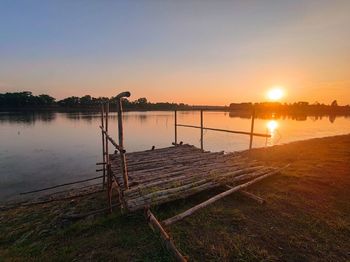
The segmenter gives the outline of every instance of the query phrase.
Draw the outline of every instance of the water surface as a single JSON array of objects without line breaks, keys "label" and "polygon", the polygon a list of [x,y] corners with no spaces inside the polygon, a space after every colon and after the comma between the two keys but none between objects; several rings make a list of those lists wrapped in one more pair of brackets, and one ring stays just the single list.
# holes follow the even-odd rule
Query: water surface
[{"label": "water surface", "polygon": [[[3,113],[0,116],[0,201],[17,198],[20,192],[71,181],[88,178],[95,176],[96,162],[101,162],[101,134],[99,129],[100,121],[99,114],[91,113],[57,113],[53,112],[37,113]],[[255,132],[271,134],[271,138],[267,139],[258,137],[254,138],[254,147],[264,147],[299,140],[350,133],[350,117],[307,117],[297,120],[288,117],[277,119],[272,117],[268,119],[255,119]],[[170,146],[174,139],[174,112],[126,112],[124,116],[125,145],[128,152],[150,149],[154,144],[155,148]],[[247,149],[249,144],[249,136],[211,131],[204,131],[204,146],[205,150],[218,151],[223,150],[227,152]],[[244,131],[249,131],[251,122],[249,118],[233,116],[226,112],[204,112],[204,126],[210,127]],[[178,127],[178,140],[200,147],[200,130],[181,127]],[[200,125],[199,112],[193,111],[178,112],[178,122],[183,124]],[[109,120],[111,135],[117,138],[117,113],[111,113]]]}]

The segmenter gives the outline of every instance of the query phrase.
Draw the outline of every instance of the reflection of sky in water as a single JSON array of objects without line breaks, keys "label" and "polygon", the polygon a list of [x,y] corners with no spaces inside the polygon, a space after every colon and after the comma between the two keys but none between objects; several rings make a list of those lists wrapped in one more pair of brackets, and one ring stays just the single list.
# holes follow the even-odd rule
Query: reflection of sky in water
[{"label": "reflection of sky in water", "polygon": [[[101,161],[101,135],[99,130],[100,120],[99,114],[85,113],[65,113],[44,112],[40,113],[0,113],[0,128],[1,132],[0,155],[0,200],[20,192],[33,189],[52,185],[66,181],[72,181],[95,176],[95,163]],[[350,133],[350,118],[340,117],[300,117],[276,117],[272,118],[256,119],[254,132],[261,133],[269,133],[273,136],[268,139],[255,136],[253,143],[253,147],[262,147],[315,137],[319,137],[339,134]],[[174,117],[173,112],[128,112],[124,114],[125,144],[128,152],[149,149],[154,145],[158,148],[168,146],[174,141]],[[204,149],[215,151],[234,151],[247,149],[249,144],[249,136],[210,131],[204,131]],[[226,112],[204,112],[204,126],[209,127],[243,131],[249,131],[251,122],[248,115],[236,116]],[[200,146],[200,129],[195,129],[178,127],[178,140]],[[199,112],[178,112],[178,122],[183,124],[200,125]],[[117,139],[117,113],[111,113],[109,122],[111,135]]]}]

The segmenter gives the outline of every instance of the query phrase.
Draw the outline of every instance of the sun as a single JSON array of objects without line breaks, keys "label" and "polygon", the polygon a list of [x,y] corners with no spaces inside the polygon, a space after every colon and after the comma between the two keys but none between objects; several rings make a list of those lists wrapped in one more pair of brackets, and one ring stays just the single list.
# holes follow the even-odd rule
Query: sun
[{"label": "sun", "polygon": [[267,96],[270,100],[275,101],[279,100],[284,96],[284,92],[282,87],[275,87],[271,89],[270,89],[267,94]]}]

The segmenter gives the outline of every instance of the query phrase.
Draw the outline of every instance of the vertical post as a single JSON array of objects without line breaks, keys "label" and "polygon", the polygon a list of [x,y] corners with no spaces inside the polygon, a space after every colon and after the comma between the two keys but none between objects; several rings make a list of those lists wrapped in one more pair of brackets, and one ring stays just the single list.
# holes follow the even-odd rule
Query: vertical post
[{"label": "vertical post", "polygon": [[118,98],[117,102],[118,110],[118,129],[119,145],[122,149],[120,152],[121,158],[121,162],[122,172],[124,183],[124,188],[127,189],[129,188],[128,181],[128,177],[126,165],[126,160],[124,147],[123,138],[123,126],[122,113],[123,109],[122,106],[122,102],[121,98]]},{"label": "vertical post", "polygon": [[[105,130],[108,135],[108,125],[109,109],[109,102],[107,102],[105,112]],[[109,156],[108,143],[108,139],[106,135],[105,138],[105,161],[107,166],[109,163]]]},{"label": "vertical post", "polygon": [[253,105],[252,117],[251,122],[251,126],[250,139],[249,150],[253,149],[252,148],[253,140],[254,127],[255,113],[255,106]]},{"label": "vertical post", "polygon": [[105,187],[106,179],[106,165],[105,148],[105,135],[103,131],[104,127],[104,106],[102,103],[101,108],[101,123],[102,131],[101,129],[102,143],[102,154],[103,172],[103,181],[102,185],[103,189]]},{"label": "vertical post", "polygon": [[175,133],[174,132],[175,135],[175,141],[174,142],[176,147],[177,143],[177,110],[175,109],[174,119],[174,123],[175,131],[174,129]]},{"label": "vertical post", "polygon": [[113,180],[112,182],[111,168],[111,164],[109,163],[105,166],[107,166],[107,195],[108,199],[109,213],[112,213],[112,184]]},{"label": "vertical post", "polygon": [[200,138],[201,144],[201,149],[203,152],[203,111],[201,108],[200,113],[200,119],[201,133],[201,140]]},{"label": "vertical post", "polygon": [[[108,144],[109,142],[107,136],[105,134],[105,165],[107,169],[107,195],[108,199],[110,199],[111,189],[110,173],[109,164],[110,166],[109,159],[109,155]],[[109,102],[107,102],[105,106],[105,129],[106,133],[107,135],[108,134],[108,126],[109,108]]]}]

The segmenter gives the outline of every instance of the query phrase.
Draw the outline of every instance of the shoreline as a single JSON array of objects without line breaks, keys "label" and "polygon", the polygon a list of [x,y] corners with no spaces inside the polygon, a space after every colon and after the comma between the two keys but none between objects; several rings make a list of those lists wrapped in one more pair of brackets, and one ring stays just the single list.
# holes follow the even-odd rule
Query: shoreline
[{"label": "shoreline", "polygon": [[[0,210],[7,210],[9,206],[15,206],[22,203],[27,204],[31,202],[37,202],[39,205],[41,201],[42,202],[52,199],[52,196],[55,195],[55,198],[61,198],[72,197],[75,195],[84,194],[88,194],[97,190],[101,189],[102,187],[96,184],[87,185],[87,184],[83,186],[81,191],[75,192],[79,187],[74,186],[67,189],[62,188],[62,190],[60,191],[44,194],[46,193],[41,193],[36,196],[33,193],[33,197],[28,197],[27,199],[19,200],[14,197],[14,196],[9,200],[0,201]],[[293,146],[291,145],[307,142],[311,142],[319,140],[328,139],[333,138],[331,139],[336,139],[340,137],[346,136],[350,137],[350,133],[346,133],[344,134],[327,136],[323,137],[308,138],[276,145],[264,147],[257,147],[252,149],[253,152],[259,152],[259,151],[271,148],[285,146]],[[244,155],[249,156],[249,149],[245,149],[247,150],[236,151],[234,152]],[[54,203],[57,200],[53,200]]]}]

